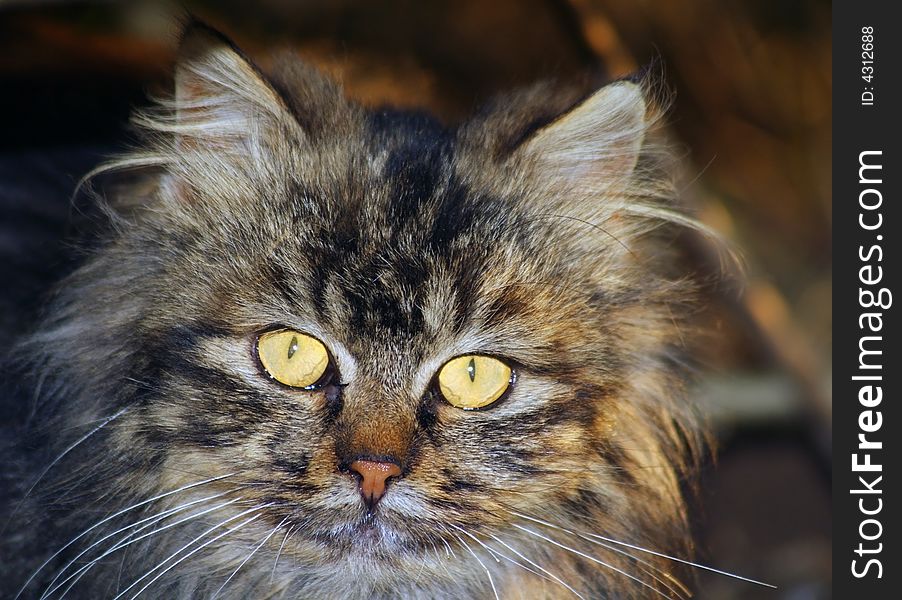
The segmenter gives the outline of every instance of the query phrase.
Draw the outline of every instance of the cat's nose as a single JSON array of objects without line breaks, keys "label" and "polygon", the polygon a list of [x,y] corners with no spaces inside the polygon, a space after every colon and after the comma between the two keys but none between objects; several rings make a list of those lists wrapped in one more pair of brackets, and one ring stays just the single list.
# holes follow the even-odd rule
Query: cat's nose
[{"label": "cat's nose", "polygon": [[349,470],[360,475],[359,490],[364,501],[369,508],[374,508],[385,493],[388,480],[401,475],[401,467],[393,462],[374,460],[361,460],[353,461],[349,466]]}]

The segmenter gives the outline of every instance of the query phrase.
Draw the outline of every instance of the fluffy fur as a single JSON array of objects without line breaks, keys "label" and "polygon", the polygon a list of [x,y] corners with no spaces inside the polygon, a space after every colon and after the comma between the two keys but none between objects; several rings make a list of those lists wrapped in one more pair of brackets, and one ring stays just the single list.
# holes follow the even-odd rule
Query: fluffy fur
[{"label": "fluffy fur", "polygon": [[[217,34],[195,25],[186,33],[175,74],[176,94],[135,118],[145,134],[143,148],[103,168],[131,173],[127,183],[109,193],[110,232],[97,250],[58,289],[43,324],[18,348],[38,392],[38,447],[22,465],[3,542],[5,595],[94,598],[143,596],[165,598],[679,598],[687,595],[676,563],[611,540],[685,557],[691,552],[680,485],[687,473],[694,432],[682,394],[682,321],[692,297],[662,234],[692,222],[673,208],[665,153],[651,141],[656,114],[642,83],[615,82],[589,94],[541,85],[499,99],[466,124],[449,130],[426,115],[365,109],[345,99],[337,86],[292,60],[265,76]],[[317,392],[288,389],[263,376],[252,349],[257,333],[277,325],[305,331],[326,343],[340,378]],[[474,352],[500,357],[514,366],[518,376],[509,396],[488,410],[468,412],[447,405],[434,390],[434,374],[449,358]],[[357,453],[396,457],[404,469],[375,511],[368,511],[340,462]]]}]

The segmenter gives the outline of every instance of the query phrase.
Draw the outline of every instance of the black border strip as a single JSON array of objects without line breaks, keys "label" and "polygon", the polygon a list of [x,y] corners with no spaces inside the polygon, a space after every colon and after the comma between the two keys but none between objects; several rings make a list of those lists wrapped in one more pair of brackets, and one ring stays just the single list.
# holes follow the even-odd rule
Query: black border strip
[{"label": "black border strip", "polygon": [[[834,598],[898,599],[901,595],[899,515],[902,507],[899,491],[902,415],[899,408],[901,372],[897,349],[902,343],[897,307],[864,307],[871,301],[868,292],[876,294],[882,289],[902,293],[898,285],[902,256],[899,251],[902,223],[898,208],[900,200],[900,138],[899,113],[902,108],[898,78],[902,55],[902,23],[891,15],[897,7],[891,2],[845,0],[833,3],[833,104],[834,310],[834,531],[833,548]],[[881,465],[881,471],[853,471],[853,460]],[[873,27],[873,49],[862,48],[864,27]],[[859,448],[861,433],[869,442],[882,444],[882,448]],[[881,164],[881,169],[866,169],[859,174],[860,158],[871,165]],[[862,354],[859,345],[882,354]],[[861,77],[870,73],[866,66],[874,69],[871,82]],[[883,399],[876,401],[878,385]],[[860,358],[872,368],[859,366]],[[881,317],[862,317],[867,312]],[[861,203],[875,208],[863,209]]]}]

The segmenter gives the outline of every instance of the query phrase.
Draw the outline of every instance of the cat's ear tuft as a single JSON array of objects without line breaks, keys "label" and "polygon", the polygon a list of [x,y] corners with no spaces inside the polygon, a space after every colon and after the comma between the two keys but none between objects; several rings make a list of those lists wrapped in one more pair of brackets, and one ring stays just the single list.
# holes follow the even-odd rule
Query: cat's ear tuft
[{"label": "cat's ear tuft", "polygon": [[223,35],[202,23],[196,21],[188,24],[183,32],[176,60],[174,108],[175,133],[185,139],[193,138],[204,143],[211,142],[218,146],[259,136],[266,128],[286,122],[288,111],[283,100],[261,72]]},{"label": "cat's ear tuft", "polygon": [[588,193],[599,193],[624,187],[632,175],[640,155],[648,126],[646,115],[647,107],[642,88],[637,84],[627,81],[620,81],[605,86],[533,134],[518,151],[534,169],[534,176],[544,179],[560,192],[579,190]]}]

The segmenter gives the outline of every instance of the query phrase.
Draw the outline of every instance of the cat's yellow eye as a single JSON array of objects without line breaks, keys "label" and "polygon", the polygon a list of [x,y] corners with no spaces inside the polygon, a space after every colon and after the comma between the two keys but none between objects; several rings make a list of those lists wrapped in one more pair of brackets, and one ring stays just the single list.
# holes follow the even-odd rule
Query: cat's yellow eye
[{"label": "cat's yellow eye", "polygon": [[329,365],[329,356],[325,346],[314,338],[299,332],[290,330],[278,330],[261,334],[257,341],[257,354],[262,365],[268,374],[280,383],[293,387],[308,388],[316,384],[321,380]]},{"label": "cat's yellow eye", "polygon": [[497,359],[485,356],[468,355],[453,359],[444,365],[438,373],[438,384],[440,392],[451,405],[466,410],[472,410],[486,407],[500,398],[512,383],[512,370],[508,365]]}]

